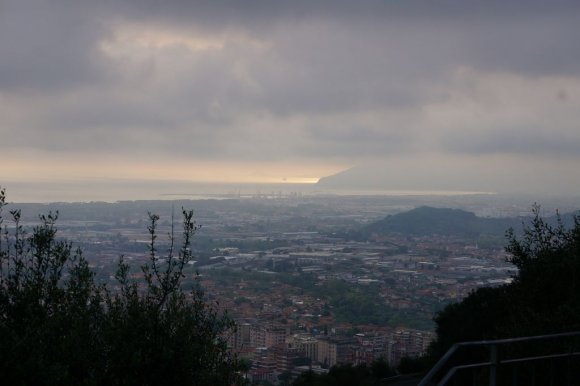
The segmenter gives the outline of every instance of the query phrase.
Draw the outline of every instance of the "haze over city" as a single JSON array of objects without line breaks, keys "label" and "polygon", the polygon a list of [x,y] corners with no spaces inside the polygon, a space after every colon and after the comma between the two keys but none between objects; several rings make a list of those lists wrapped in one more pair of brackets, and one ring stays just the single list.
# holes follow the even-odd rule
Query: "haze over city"
[{"label": "haze over city", "polygon": [[[71,194],[75,186],[112,187],[116,183],[164,186],[151,191],[173,193],[169,183],[182,184],[181,192],[192,192],[187,183],[257,184],[262,183],[315,183],[321,178],[352,169],[331,187],[388,190],[445,190],[570,195],[580,194],[580,42],[580,3],[568,1],[291,1],[102,1],[84,2],[25,0],[1,0],[0,5],[0,181],[15,201],[33,189],[39,194],[29,200],[90,200],[87,190]],[[54,183],[70,194],[58,193],[42,198],[42,189]]]},{"label": "haze over city", "polygon": [[579,385],[580,371],[580,0],[93,0],[0,0],[0,371],[3,385],[67,384],[296,386],[425,385]]}]

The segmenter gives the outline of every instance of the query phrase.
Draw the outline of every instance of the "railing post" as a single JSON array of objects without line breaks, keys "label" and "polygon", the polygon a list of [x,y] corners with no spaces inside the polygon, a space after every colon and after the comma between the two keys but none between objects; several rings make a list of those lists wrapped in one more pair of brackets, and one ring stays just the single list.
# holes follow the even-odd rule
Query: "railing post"
[{"label": "railing post", "polygon": [[497,352],[497,345],[495,344],[491,344],[490,347],[490,367],[489,382],[489,386],[496,386],[497,384],[497,367],[498,363]]},{"label": "railing post", "polygon": [[[459,348],[470,347],[489,348],[489,361],[482,363],[474,363],[452,366],[437,384],[444,385],[449,381],[458,380],[453,378],[458,370],[473,369],[473,382],[477,382],[478,374],[475,368],[482,368],[479,376],[485,374],[485,367],[489,368],[489,386],[498,386],[498,377],[499,367],[501,363],[505,377],[509,376],[509,367],[512,366],[512,386],[517,386],[521,381],[528,382],[526,386],[536,386],[536,367],[539,360],[542,365],[551,360],[550,375],[549,382],[554,383],[566,379],[563,383],[568,386],[575,384],[573,380],[577,373],[576,357],[580,355],[580,350],[575,350],[576,337],[580,337],[580,331],[574,332],[505,339],[456,343],[439,360],[422,379],[418,386],[427,386],[432,384],[442,370],[448,365],[451,358]],[[560,339],[572,337],[568,351],[560,351],[556,354],[548,353],[538,356],[510,358],[505,351],[500,361],[498,345],[513,344],[524,342]],[[565,369],[557,372],[556,358],[565,359]],[[539,376],[541,384],[544,379],[542,370]]]},{"label": "railing post", "polygon": [[477,386],[479,383],[479,377],[478,370],[480,369],[473,369],[473,371],[472,376],[473,376],[472,380],[472,384],[473,386]]},{"label": "railing post", "polygon": [[572,363],[572,355],[573,349],[571,345],[568,351],[568,355],[566,359],[567,369],[567,386],[569,386],[571,385],[572,375],[571,367]]},{"label": "railing post", "polygon": [[554,366],[554,360],[550,360],[549,367],[550,365],[550,386],[554,386],[555,371]]}]

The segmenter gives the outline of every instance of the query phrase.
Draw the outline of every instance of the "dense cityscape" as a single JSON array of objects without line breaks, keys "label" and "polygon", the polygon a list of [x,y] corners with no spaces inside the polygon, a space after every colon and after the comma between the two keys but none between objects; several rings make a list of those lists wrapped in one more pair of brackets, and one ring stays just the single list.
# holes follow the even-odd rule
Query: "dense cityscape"
[{"label": "dense cityscape", "polygon": [[[179,232],[181,207],[193,208],[199,229],[194,239],[194,258],[185,269],[184,288],[190,289],[201,286],[212,303],[235,320],[237,329],[228,333],[228,343],[231,351],[248,361],[247,379],[277,384],[282,379],[290,379],[305,371],[325,372],[336,364],[369,364],[383,357],[392,366],[397,366],[402,358],[423,356],[434,335],[433,316],[447,304],[461,300],[477,287],[502,285],[511,282],[516,267],[506,262],[505,241],[502,229],[486,234],[459,234],[450,228],[436,233],[374,232],[364,235],[361,229],[367,229],[384,218],[424,210],[429,205],[440,207],[455,205],[483,216],[495,215],[521,223],[530,210],[521,199],[522,205],[504,205],[501,198],[490,196],[441,197],[322,196],[271,194],[240,198],[168,201],[142,201],[106,203],[21,204],[24,217],[32,225],[35,213],[59,210],[59,236],[73,241],[81,247],[100,281],[116,286],[114,275],[120,255],[132,266],[132,278],[142,280],[141,266],[149,257],[148,211],[160,214],[158,248],[161,252],[168,247],[166,235]],[[436,216],[444,216],[446,209],[440,209]],[[557,204],[566,207],[566,200]]]}]

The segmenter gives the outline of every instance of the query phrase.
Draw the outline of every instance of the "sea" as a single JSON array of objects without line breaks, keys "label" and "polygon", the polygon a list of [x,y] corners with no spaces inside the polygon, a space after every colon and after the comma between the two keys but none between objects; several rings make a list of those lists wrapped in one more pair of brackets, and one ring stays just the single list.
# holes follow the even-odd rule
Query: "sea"
[{"label": "sea", "polygon": [[113,202],[143,200],[211,199],[246,198],[274,198],[321,195],[399,196],[451,196],[481,194],[493,194],[489,192],[450,191],[384,190],[329,189],[318,184],[304,183],[211,183],[165,180],[76,179],[57,181],[52,180],[22,181],[0,181],[0,187],[6,189],[7,202],[20,203],[86,202]]}]

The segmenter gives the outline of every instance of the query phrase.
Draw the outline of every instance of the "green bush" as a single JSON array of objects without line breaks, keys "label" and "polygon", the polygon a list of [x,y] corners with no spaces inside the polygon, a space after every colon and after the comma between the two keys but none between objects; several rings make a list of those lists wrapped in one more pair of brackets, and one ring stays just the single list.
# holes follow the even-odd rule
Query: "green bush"
[{"label": "green bush", "polygon": [[4,384],[27,385],[59,384],[92,385],[156,385],[160,384],[229,385],[243,382],[238,373],[239,361],[227,352],[226,335],[234,326],[233,322],[205,301],[203,291],[198,287],[188,294],[180,289],[184,266],[191,258],[191,240],[197,229],[192,211],[183,211],[183,229],[180,248],[174,233],[170,234],[170,250],[164,259],[159,259],[156,243],[156,228],[158,216],[150,214],[149,262],[141,268],[145,278],[144,283],[129,280],[129,266],[120,259],[116,275],[119,285],[114,289],[96,283],[92,272],[80,249],[73,249],[71,242],[57,239],[57,212],[40,216],[41,224],[28,231],[21,225],[20,210],[9,211],[13,224],[5,223],[2,210],[6,204],[5,190],[0,190],[0,337],[0,373]]}]

